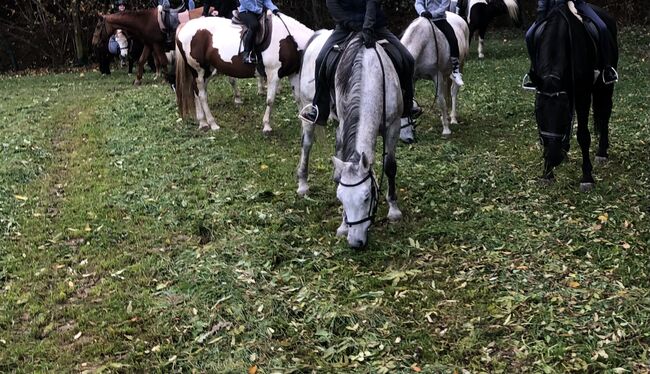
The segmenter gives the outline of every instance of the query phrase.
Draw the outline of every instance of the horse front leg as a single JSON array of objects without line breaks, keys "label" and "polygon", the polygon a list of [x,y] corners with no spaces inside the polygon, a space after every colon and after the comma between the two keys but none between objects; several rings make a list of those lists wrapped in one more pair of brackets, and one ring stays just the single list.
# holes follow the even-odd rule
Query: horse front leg
[{"label": "horse front leg", "polygon": [[578,94],[576,97],[576,112],[578,123],[577,139],[581,149],[582,157],[582,178],[580,182],[580,190],[583,192],[587,192],[593,189],[595,182],[592,175],[592,165],[589,152],[591,141],[588,125],[588,121],[590,104],[590,95],[586,94]]},{"label": "horse front leg", "polygon": [[229,82],[232,88],[234,97],[234,104],[239,105],[243,104],[243,101],[241,97],[241,93],[237,84],[237,80],[233,77],[229,77]]},{"label": "horse front leg", "polygon": [[438,104],[441,114],[441,119],[443,127],[442,136],[447,137],[451,135],[451,131],[449,125],[448,109],[447,105],[446,96],[448,95],[449,87],[448,89],[449,82],[449,78],[440,71],[438,73],[437,96],[437,100]]},{"label": "horse front leg", "polygon": [[386,133],[386,138],[384,139],[386,150],[386,155],[384,161],[384,172],[387,178],[388,184],[388,190],[386,196],[386,200],[389,206],[387,218],[392,222],[399,221],[402,217],[402,213],[397,204],[396,183],[397,164],[395,155],[397,139],[399,138],[400,124],[400,120],[398,120],[389,126]]},{"label": "horse front leg", "polygon": [[279,79],[277,75],[277,71],[275,71],[270,74],[267,73],[267,88],[266,109],[263,120],[263,129],[262,131],[264,135],[268,135],[271,133],[272,129],[270,125],[271,118],[274,101],[276,96]]},{"label": "horse front leg", "polygon": [[613,103],[612,104],[613,85],[604,86],[600,84],[596,86],[593,98],[593,117],[595,125],[595,128],[599,137],[599,143],[595,158],[595,163],[605,163],[608,159],[609,137],[609,121],[611,116]]},{"label": "horse front leg", "polygon": [[149,45],[145,45],[143,48],[142,52],[138,61],[138,63],[136,77],[133,84],[137,86],[140,86],[142,82],[142,78],[144,69],[144,65],[148,59],[151,52],[151,49]]},{"label": "horse front leg", "polygon": [[[195,96],[195,103],[198,102],[197,107],[197,118],[199,121],[199,130],[207,130],[208,128],[212,130],[219,130],[220,128],[216,122],[210,110],[208,105],[207,92],[207,81],[203,78],[204,74],[200,72],[196,79],[196,83],[198,92],[198,97]],[[199,109],[201,109],[203,113],[202,119],[199,116]]]},{"label": "horse front leg", "polygon": [[155,80],[161,76],[159,75],[166,76],[167,74],[167,57],[164,52],[162,46],[159,44],[153,44],[153,50],[155,59],[159,62],[158,68],[154,77]]},{"label": "horse front leg", "polygon": [[314,139],[314,124],[306,121],[302,121],[301,152],[297,173],[298,185],[297,194],[302,197],[306,196],[309,190],[308,181],[310,152]]}]

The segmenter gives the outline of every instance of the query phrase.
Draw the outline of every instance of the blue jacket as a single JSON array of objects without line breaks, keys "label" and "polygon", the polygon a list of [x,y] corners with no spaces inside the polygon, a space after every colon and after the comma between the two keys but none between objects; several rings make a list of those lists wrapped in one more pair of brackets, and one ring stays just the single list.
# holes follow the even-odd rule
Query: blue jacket
[{"label": "blue jacket", "polygon": [[418,15],[421,15],[423,12],[428,11],[432,14],[434,20],[445,19],[446,17],[445,11],[446,12],[450,5],[450,0],[415,0],[415,8]]},{"label": "blue jacket", "polygon": [[270,0],[240,0],[239,12],[250,12],[258,14],[262,13],[264,8],[268,9],[272,11],[279,8]]}]

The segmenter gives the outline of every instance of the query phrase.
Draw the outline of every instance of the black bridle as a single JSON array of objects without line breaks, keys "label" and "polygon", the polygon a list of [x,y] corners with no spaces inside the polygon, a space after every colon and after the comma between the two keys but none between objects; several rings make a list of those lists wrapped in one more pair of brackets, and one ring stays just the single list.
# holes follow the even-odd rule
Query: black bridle
[{"label": "black bridle", "polygon": [[380,189],[377,183],[373,172],[371,168],[367,175],[357,183],[347,184],[339,181],[339,186],[344,187],[354,187],[358,186],[362,184],[369,179],[371,180],[371,189],[370,204],[367,216],[359,220],[351,222],[345,216],[345,222],[348,226],[352,226],[364,223],[369,221],[373,224],[378,204],[378,199],[377,197],[380,192]]}]

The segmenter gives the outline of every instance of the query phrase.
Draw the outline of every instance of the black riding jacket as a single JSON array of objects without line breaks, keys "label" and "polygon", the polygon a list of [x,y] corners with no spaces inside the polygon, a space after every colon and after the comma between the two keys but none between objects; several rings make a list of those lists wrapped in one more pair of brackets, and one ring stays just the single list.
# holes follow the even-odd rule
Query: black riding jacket
[{"label": "black riding jacket", "polygon": [[380,0],[327,0],[326,4],[330,13],[336,24],[352,31],[361,31],[361,29],[378,29],[386,26],[386,18],[381,8]]}]

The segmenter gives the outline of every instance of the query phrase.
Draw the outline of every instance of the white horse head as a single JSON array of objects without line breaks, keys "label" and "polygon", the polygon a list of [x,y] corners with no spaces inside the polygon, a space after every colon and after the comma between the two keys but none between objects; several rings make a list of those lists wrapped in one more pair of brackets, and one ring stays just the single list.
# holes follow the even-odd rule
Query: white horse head
[{"label": "white horse head", "polygon": [[[208,107],[206,86],[207,80],[216,74],[222,74],[236,78],[252,78],[259,74],[255,65],[244,64],[240,53],[241,37],[241,26],[233,25],[229,19],[217,17],[202,17],[188,22],[177,29],[176,42],[176,92],[180,115],[185,118],[195,115],[201,129],[210,128],[214,130],[219,128]],[[272,16],[272,32],[269,45],[261,54],[264,65],[264,74],[268,79],[267,94],[267,106],[263,122],[263,133],[271,132],[270,119],[273,105],[280,78],[297,74],[300,69],[300,50],[305,47],[313,31],[296,20],[284,14]]]},{"label": "white horse head", "polygon": [[389,189],[387,195],[389,206],[388,218],[393,221],[402,217],[398,207],[395,186],[396,163],[395,152],[403,106],[403,99],[398,76],[389,57],[379,45],[372,49],[363,48],[361,39],[357,37],[350,42],[343,53],[336,71],[335,80],[336,105],[339,121],[336,144],[336,156],[333,160],[335,169],[334,178],[339,184],[337,188],[337,196],[343,206],[343,220],[337,232],[338,235],[347,235],[348,244],[353,248],[364,247],[368,241],[368,230],[374,218],[379,193],[372,169],[374,159],[377,136],[381,132],[384,137],[385,159],[383,165],[388,181]]},{"label": "white horse head", "polygon": [[123,62],[128,56],[128,39],[124,32],[120,29],[118,29],[115,33],[115,39],[118,44],[120,48],[120,58]]},{"label": "white horse head", "polygon": [[[436,96],[441,112],[441,117],[443,128],[443,137],[452,134],[449,125],[458,123],[456,110],[458,87],[450,78],[452,70],[449,45],[443,33],[430,21],[423,17],[418,17],[408,26],[401,39],[402,44],[410,51],[415,60],[415,68],[414,79],[427,79],[436,82],[437,88]],[[459,58],[461,71],[468,53],[469,39],[469,30],[466,22],[455,13],[447,12],[447,20],[454,30],[459,44]],[[413,126],[403,121],[400,138],[408,143],[413,142]],[[450,99],[452,104],[451,113],[449,114],[447,104]]]}]

